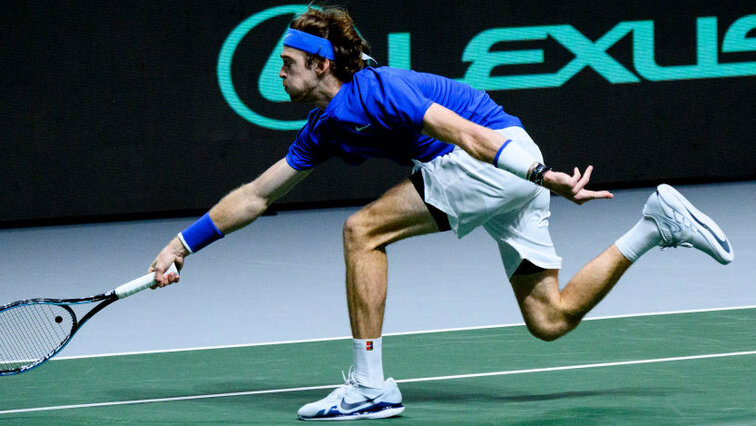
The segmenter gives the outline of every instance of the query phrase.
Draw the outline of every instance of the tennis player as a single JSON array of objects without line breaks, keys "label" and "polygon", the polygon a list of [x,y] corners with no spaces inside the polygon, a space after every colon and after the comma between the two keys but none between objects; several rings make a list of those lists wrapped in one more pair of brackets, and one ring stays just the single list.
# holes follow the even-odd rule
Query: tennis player
[{"label": "tennis player", "polygon": [[381,338],[387,283],[386,245],[412,236],[450,230],[461,238],[480,225],[496,240],[505,270],[528,328],[533,335],[549,342],[569,332],[610,290],[633,262],[653,247],[693,246],[725,265],[733,260],[733,249],[721,229],[670,186],[662,185],[648,199],[639,223],[579,271],[560,292],[558,274],[562,261],[555,251],[548,229],[550,191],[581,205],[589,200],[613,198],[611,192],[586,190],[593,167],[567,174],[546,167],[542,154],[517,117],[508,114],[485,93],[441,76],[369,65],[368,44],[357,35],[350,15],[340,9],[309,10],[293,20],[285,36],[280,76],[291,101],[316,105],[284,157],[257,178],[229,193],[205,215],[181,233],[161,251],[151,266],[161,287],[179,279],[163,273],[173,261],[181,266],[187,256],[229,233],[248,225],[317,166],[331,157],[339,157],[354,165],[376,156],[415,166],[412,175],[348,218],[343,228],[348,306],[353,337],[354,367],[343,385],[323,399],[303,406],[297,413],[304,420],[338,420],[391,417],[404,411],[401,394],[393,378],[384,379]]}]

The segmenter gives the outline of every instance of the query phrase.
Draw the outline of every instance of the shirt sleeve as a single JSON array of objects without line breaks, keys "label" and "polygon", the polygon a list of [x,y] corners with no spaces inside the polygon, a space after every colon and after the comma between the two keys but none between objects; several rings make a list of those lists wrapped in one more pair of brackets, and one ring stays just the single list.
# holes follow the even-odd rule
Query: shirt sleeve
[{"label": "shirt sleeve", "polygon": [[315,109],[310,114],[307,122],[297,134],[295,140],[290,146],[286,156],[286,160],[289,165],[296,170],[301,171],[308,170],[325,161],[333,155],[321,140],[323,137],[318,130],[319,129],[318,122],[319,115]]},{"label": "shirt sleeve", "polygon": [[425,96],[419,88],[417,83],[402,75],[390,74],[377,79],[371,94],[365,102],[366,110],[373,120],[388,128],[406,128],[421,131],[424,115],[433,102]]}]

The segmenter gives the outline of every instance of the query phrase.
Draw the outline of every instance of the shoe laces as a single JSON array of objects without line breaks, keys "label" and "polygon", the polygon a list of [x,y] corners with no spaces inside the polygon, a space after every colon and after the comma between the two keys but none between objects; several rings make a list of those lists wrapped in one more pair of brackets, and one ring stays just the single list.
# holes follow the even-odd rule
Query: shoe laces
[{"label": "shoe laces", "polygon": [[[693,231],[692,223],[678,212],[669,207],[669,211],[664,210],[668,221],[675,224],[676,229],[672,229],[672,234],[681,234],[688,233]],[[662,249],[682,247],[692,248],[693,244],[684,239],[672,238],[673,241],[668,241],[662,232],[662,240],[660,245]]]},{"label": "shoe laces", "polygon": [[329,395],[329,397],[341,398],[347,391],[356,386],[357,386],[357,382],[354,376],[354,366],[352,365],[349,369],[347,373],[342,370],[342,377],[344,381],[344,384],[339,386],[333,391]]},{"label": "shoe laces", "polygon": [[661,250],[665,250],[669,248],[673,248],[682,247],[691,248],[694,246],[690,243],[688,242],[670,242],[662,241],[660,244]]},{"label": "shoe laces", "polygon": [[353,376],[355,376],[354,365],[350,366],[348,371],[346,375],[342,369],[342,377],[344,381],[346,386],[352,386],[357,385],[357,381],[355,377]]}]

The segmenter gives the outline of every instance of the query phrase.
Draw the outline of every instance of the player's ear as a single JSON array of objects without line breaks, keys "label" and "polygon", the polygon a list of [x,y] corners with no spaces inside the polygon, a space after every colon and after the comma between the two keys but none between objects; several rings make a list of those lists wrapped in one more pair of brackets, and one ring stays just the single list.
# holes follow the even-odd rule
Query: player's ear
[{"label": "player's ear", "polygon": [[330,69],[332,69],[333,62],[328,59],[323,58],[323,59],[318,58],[321,60],[316,60],[314,64],[315,66],[315,70],[317,74],[324,74]]}]

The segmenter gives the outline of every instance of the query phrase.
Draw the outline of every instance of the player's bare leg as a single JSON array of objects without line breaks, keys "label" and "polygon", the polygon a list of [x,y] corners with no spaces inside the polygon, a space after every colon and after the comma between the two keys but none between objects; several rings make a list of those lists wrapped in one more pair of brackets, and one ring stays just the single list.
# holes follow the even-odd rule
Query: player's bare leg
[{"label": "player's bare leg", "polygon": [[381,334],[387,287],[387,267],[386,246],[391,243],[412,236],[438,232],[438,227],[424,202],[408,179],[386,192],[377,200],[361,209],[347,220],[344,227],[344,250],[346,266],[346,276],[347,298],[353,337],[357,339],[379,338]]},{"label": "player's bare leg", "polygon": [[403,412],[402,395],[393,379],[384,380],[382,362],[382,342],[381,335],[387,288],[387,269],[386,246],[391,243],[409,237],[438,231],[438,226],[411,182],[406,180],[390,190],[377,200],[357,212],[346,221],[344,228],[344,247],[346,266],[347,299],[353,336],[354,369],[346,379],[346,383],[321,400],[303,406],[297,413],[301,419],[343,418],[381,418],[394,416]]},{"label": "player's bare leg", "polygon": [[536,336],[545,340],[553,340],[575,328],[583,317],[609,292],[632,263],[653,247],[690,247],[701,251],[722,264],[729,264],[734,258],[734,251],[724,232],[713,220],[697,209],[674,188],[664,184],[657,187],[657,191],[650,196],[644,207],[642,219],[615,243],[581,269],[560,292],[557,270],[546,270],[531,274],[516,274],[510,279],[528,329]]},{"label": "player's bare leg", "polygon": [[565,334],[576,327],[584,316],[609,292],[632,263],[628,260],[613,245],[582,268],[567,284],[560,292],[558,278],[558,270],[546,270],[531,274],[516,274],[510,279],[526,325],[533,335],[544,340],[553,340]]}]

